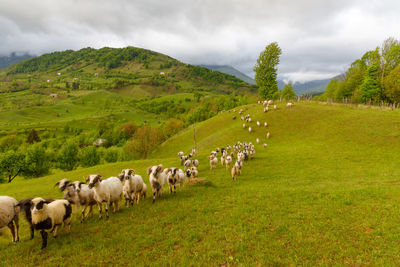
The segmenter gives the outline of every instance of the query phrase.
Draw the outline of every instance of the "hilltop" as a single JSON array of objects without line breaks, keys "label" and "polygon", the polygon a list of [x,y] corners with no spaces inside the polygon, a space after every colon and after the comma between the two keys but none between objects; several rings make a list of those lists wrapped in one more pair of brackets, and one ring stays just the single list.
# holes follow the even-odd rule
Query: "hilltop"
[{"label": "hilltop", "polygon": [[[39,252],[40,236],[29,242],[26,222],[21,225],[21,243],[9,246],[10,236],[7,231],[0,239],[0,253],[2,265],[36,265],[45,262],[50,265],[105,264],[112,262],[122,265],[300,265],[379,265],[383,264],[399,265],[398,231],[400,190],[398,184],[399,158],[393,148],[400,145],[398,130],[399,112],[312,103],[296,103],[292,109],[287,109],[284,103],[278,103],[278,109],[264,113],[260,105],[253,104],[240,107],[253,118],[253,131],[250,135],[240,119],[233,120],[234,111],[222,113],[208,120],[195,124],[200,176],[205,183],[185,186],[174,195],[169,195],[165,187],[163,197],[152,204],[150,195],[137,206],[110,215],[109,221],[97,221],[97,209],[93,217],[83,224],[79,223],[79,211],[74,211],[71,236],[62,231],[56,240],[50,239],[47,251]],[[179,165],[176,153],[181,150],[187,153],[193,146],[193,130],[191,127],[180,132],[158,147],[150,159],[102,165],[65,172],[58,172],[46,177],[27,180],[19,179],[11,184],[0,184],[0,192],[18,198],[33,196],[62,197],[52,185],[62,177],[78,180],[90,173],[101,173],[106,177],[118,174],[123,168],[132,168],[148,182],[146,167],[161,163],[166,167]],[[217,170],[209,171],[207,155],[216,148],[242,141],[254,142],[258,136],[262,144],[256,145],[256,158],[244,164],[242,174],[235,183],[219,164]],[[269,122],[267,128],[254,125],[257,120]],[[271,139],[265,140],[266,131],[271,132]],[[264,142],[268,143],[267,150],[261,147]]]}]

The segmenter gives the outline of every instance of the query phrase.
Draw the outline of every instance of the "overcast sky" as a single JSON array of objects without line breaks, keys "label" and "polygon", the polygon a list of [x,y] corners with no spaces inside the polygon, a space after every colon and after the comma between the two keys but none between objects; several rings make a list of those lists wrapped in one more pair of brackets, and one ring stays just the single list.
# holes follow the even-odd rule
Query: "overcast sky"
[{"label": "overcast sky", "polygon": [[56,50],[77,49],[90,46],[96,48],[107,46],[113,47],[136,46],[167,54],[186,63],[203,64],[231,65],[250,76],[254,76],[252,69],[260,52],[270,43],[276,41],[283,50],[279,67],[279,76],[283,79],[295,81],[329,78],[344,71],[352,61],[362,56],[363,53],[380,45],[389,36],[399,39],[400,23],[400,0],[253,0],[171,0],[62,0],[0,0],[0,56],[14,51],[31,53],[36,55]]}]

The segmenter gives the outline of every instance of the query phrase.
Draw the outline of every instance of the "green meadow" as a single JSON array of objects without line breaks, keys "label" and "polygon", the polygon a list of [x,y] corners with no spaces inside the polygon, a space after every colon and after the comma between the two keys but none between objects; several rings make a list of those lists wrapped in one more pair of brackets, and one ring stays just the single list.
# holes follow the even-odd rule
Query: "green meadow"
[{"label": "green meadow", "polygon": [[[41,236],[38,232],[33,240],[29,240],[28,226],[24,219],[20,219],[20,243],[12,244],[9,230],[3,229],[0,236],[0,266],[38,265],[61,266],[81,265],[188,266],[229,266],[344,265],[361,266],[384,265],[395,266],[400,263],[400,202],[399,111],[382,110],[349,106],[319,104],[312,102],[298,102],[290,109],[283,103],[278,103],[278,109],[264,113],[262,105],[254,104],[236,108],[194,125],[199,162],[199,182],[192,184],[187,183],[174,195],[170,195],[166,186],[162,197],[152,204],[146,167],[162,163],[164,167],[179,166],[177,151],[188,153],[193,146],[193,127],[191,126],[175,135],[159,146],[149,159],[101,165],[67,172],[55,171],[49,176],[27,180],[18,178],[10,184],[0,184],[0,195],[8,195],[18,199],[37,196],[62,198],[62,194],[53,186],[59,179],[83,180],[88,174],[101,173],[104,177],[115,176],[124,168],[132,168],[145,179],[149,190],[147,198],[138,205],[130,208],[123,207],[107,220],[98,221],[96,208],[92,217],[84,223],[80,223],[80,211],[75,209],[72,222],[72,232],[69,236],[62,230],[56,240],[49,238],[48,247],[41,251]],[[255,158],[244,163],[242,174],[235,183],[220,164],[216,170],[210,171],[207,156],[215,148],[233,144],[239,141],[251,142],[257,146]],[[237,112],[241,107],[252,117],[252,132],[242,128],[243,122]],[[257,127],[255,121],[268,122],[268,127]],[[267,130],[272,136],[266,140]],[[262,143],[268,143],[267,149],[263,148]],[[256,138],[260,138],[260,144],[256,144]]]}]

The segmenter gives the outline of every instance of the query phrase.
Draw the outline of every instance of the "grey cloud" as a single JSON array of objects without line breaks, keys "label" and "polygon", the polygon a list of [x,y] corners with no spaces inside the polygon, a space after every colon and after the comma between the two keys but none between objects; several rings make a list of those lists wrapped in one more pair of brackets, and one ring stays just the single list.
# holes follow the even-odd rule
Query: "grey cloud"
[{"label": "grey cloud", "polygon": [[162,1],[155,0],[139,1],[120,0],[116,1],[96,0],[79,1],[75,0],[58,1],[54,0],[21,0],[17,3],[12,0],[2,0],[0,4],[0,54],[5,54],[15,51],[27,51],[38,54],[55,50],[76,49],[89,46],[98,48],[103,46],[120,47],[130,45],[142,47],[164,53],[188,63],[201,64],[230,64],[249,75],[253,75],[252,69],[259,54],[269,42],[277,41],[283,50],[279,72],[281,77],[294,80],[304,80],[337,74],[343,71],[347,65],[367,51],[379,45],[386,37],[393,36],[398,38],[400,2],[396,0],[371,1],[351,0],[322,1],[316,0],[270,0],[266,1],[256,0],[251,1],[241,0],[202,0],[186,1],[182,0]]}]

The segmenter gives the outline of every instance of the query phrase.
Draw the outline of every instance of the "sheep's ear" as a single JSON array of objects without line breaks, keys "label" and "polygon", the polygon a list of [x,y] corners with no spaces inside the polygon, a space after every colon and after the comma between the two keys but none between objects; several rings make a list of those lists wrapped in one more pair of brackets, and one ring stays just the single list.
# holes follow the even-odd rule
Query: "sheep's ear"
[{"label": "sheep's ear", "polygon": [[55,186],[59,186],[60,182],[58,181],[54,186],[55,188]]},{"label": "sheep's ear", "polygon": [[159,172],[163,170],[163,168],[162,164],[161,164],[157,166],[157,171],[159,171]]},{"label": "sheep's ear", "polygon": [[147,170],[147,174],[150,174],[151,172],[152,167],[148,167]]},{"label": "sheep's ear", "polygon": [[129,169],[128,171],[128,175],[134,175],[134,170],[133,169]]},{"label": "sheep's ear", "polygon": [[124,177],[124,174],[122,173],[118,175],[119,180],[122,182]]},{"label": "sheep's ear", "polygon": [[103,180],[103,176],[100,174],[98,174],[99,181],[102,181]]}]

